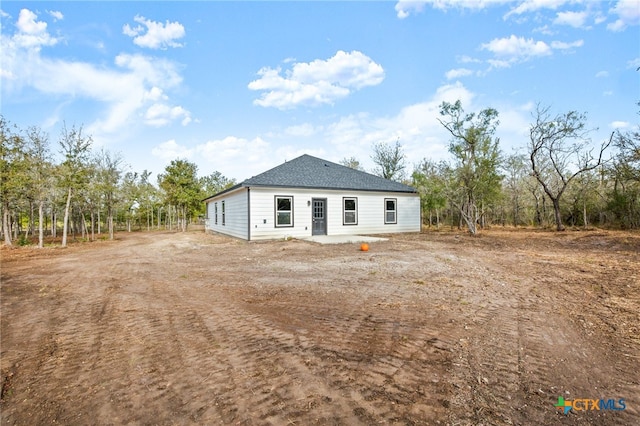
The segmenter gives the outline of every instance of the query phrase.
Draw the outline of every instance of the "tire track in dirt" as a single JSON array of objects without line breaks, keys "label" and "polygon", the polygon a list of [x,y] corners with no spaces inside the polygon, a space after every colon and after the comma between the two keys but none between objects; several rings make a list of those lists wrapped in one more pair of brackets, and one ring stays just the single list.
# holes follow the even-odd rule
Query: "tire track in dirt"
[{"label": "tire track in dirt", "polygon": [[[478,276],[473,267],[461,273],[472,275],[468,278],[490,296],[489,300],[473,299],[473,290],[467,296],[471,300],[465,316],[470,334],[459,342],[460,355],[455,364],[457,368],[455,387],[461,391],[455,402],[457,408],[468,407],[467,415],[459,416],[465,411],[458,408],[450,418],[453,423],[528,424],[549,424],[561,421],[567,424],[601,424],[606,420],[607,424],[634,424],[638,415],[633,409],[620,412],[597,412],[580,413],[581,417],[566,417],[554,407],[558,397],[598,399],[606,395],[639,395],[638,390],[618,385],[613,387],[603,378],[616,376],[614,366],[606,364],[601,356],[601,348],[595,348],[578,332],[571,328],[571,321],[566,315],[562,283],[542,272],[532,275],[538,278],[510,276],[519,286],[510,285],[503,277],[507,275],[498,267]],[[541,293],[540,287],[557,288],[557,294]],[[586,369],[585,365],[598,366],[594,371],[593,367]],[[548,306],[555,306],[556,310],[549,310]],[[578,347],[576,341],[583,341]]]},{"label": "tire track in dirt", "polygon": [[[300,241],[249,243],[201,234],[138,234],[100,250],[60,252],[45,274],[45,261],[31,260],[29,283],[9,275],[16,288],[6,289],[3,275],[3,382],[13,393],[4,395],[2,421],[15,423],[260,424],[531,424],[633,424],[638,418],[633,405],[625,412],[561,416],[553,406],[559,395],[571,397],[631,396],[640,394],[621,353],[638,356],[632,339],[624,340],[630,347],[597,347],[614,341],[574,326],[569,300],[555,299],[561,280],[544,273],[555,266],[530,264],[517,253],[503,253],[503,258],[476,262],[476,248],[465,248],[466,239],[432,244],[423,236],[379,243],[367,255],[348,245],[327,248]],[[6,322],[6,313],[31,334],[21,341],[14,325]],[[584,322],[593,321],[594,300],[586,300]],[[31,306],[42,307],[37,312],[25,312]],[[486,244],[478,239],[468,240],[473,245]]]}]

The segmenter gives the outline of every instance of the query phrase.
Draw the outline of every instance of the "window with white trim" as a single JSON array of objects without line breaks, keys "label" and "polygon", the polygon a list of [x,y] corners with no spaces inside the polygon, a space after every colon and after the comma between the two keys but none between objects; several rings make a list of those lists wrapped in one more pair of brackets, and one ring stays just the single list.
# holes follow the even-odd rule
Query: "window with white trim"
[{"label": "window with white trim", "polygon": [[384,224],[397,224],[397,199],[393,198],[384,198]]},{"label": "window with white trim", "polygon": [[222,222],[222,226],[225,226],[225,203],[224,199],[221,203]]},{"label": "window with white trim", "polygon": [[275,196],[275,227],[293,227],[293,196]]},{"label": "window with white trim", "polygon": [[348,198],[344,197],[343,200],[343,225],[357,225],[357,198]]},{"label": "window with white trim", "polygon": [[214,204],[214,224],[217,225],[218,223],[218,204],[216,201]]}]

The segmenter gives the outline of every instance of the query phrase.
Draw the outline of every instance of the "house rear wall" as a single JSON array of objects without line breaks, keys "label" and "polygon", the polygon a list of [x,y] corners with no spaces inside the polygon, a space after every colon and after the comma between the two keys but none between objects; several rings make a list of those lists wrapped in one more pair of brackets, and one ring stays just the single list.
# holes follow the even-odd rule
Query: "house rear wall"
[{"label": "house rear wall", "polygon": [[[311,198],[327,198],[327,235],[373,234],[409,232],[420,232],[420,200],[418,194],[404,193],[388,193],[361,191],[292,189],[274,188],[255,188],[250,188],[250,195],[251,221],[250,226],[251,240],[272,239],[291,237],[297,238],[311,236],[312,228],[312,215]],[[275,196],[293,196],[293,227],[275,227]],[[357,225],[343,225],[343,201],[344,197],[357,198]],[[397,224],[384,224],[384,198],[395,198],[397,202]]]}]

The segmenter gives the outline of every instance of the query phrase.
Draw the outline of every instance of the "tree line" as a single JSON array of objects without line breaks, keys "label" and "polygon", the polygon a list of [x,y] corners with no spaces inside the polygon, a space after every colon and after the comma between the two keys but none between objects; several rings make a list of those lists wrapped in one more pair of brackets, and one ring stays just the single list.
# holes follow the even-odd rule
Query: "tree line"
[{"label": "tree line", "polygon": [[[63,126],[56,144],[52,146],[49,135],[37,126],[20,129],[0,115],[0,206],[1,214],[0,231],[4,245],[29,244],[32,238],[38,237],[38,247],[43,247],[46,238],[61,238],[61,245],[66,247],[68,238],[91,240],[102,238],[113,239],[115,230],[150,229],[173,229],[186,231],[188,224],[204,213],[202,199],[236,184],[217,171],[205,177],[198,177],[196,164],[180,159],[173,160],[157,178],[155,185],[151,178],[151,173],[145,170],[140,173],[131,171],[119,154],[102,149],[94,151],[92,137],[86,134],[81,126]],[[54,150],[59,154],[56,162]]]},{"label": "tree line", "polygon": [[[629,229],[640,228],[640,128],[625,132],[615,131],[597,146],[592,146],[585,113],[574,111],[552,115],[550,108],[539,104],[534,111],[527,144],[516,152],[506,155],[500,148],[500,141],[495,134],[499,121],[499,112],[492,108],[487,108],[477,113],[466,113],[460,101],[453,103],[443,102],[440,106],[440,123],[450,134],[449,152],[452,158],[449,162],[424,159],[415,165],[410,177],[406,177],[407,161],[399,141],[394,144],[380,143],[375,145],[372,159],[376,166],[373,172],[385,178],[402,181],[415,187],[421,195],[423,223],[430,227],[450,226],[468,229],[473,234],[490,225],[553,227],[560,232],[567,226],[587,228],[593,226]],[[342,165],[361,169],[359,161],[354,157],[342,159]]]},{"label": "tree line", "polygon": [[[450,135],[450,161],[436,161],[426,158],[416,163],[410,176],[406,176],[407,160],[399,140],[392,144],[382,142],[374,145],[372,159],[376,166],[372,172],[385,178],[404,182],[416,187],[421,197],[424,224],[431,227],[447,226],[465,228],[472,234],[490,225],[553,227],[561,232],[566,227],[614,227],[628,229],[640,228],[640,128],[625,132],[617,131],[595,148],[591,144],[586,114],[572,111],[552,115],[549,107],[538,105],[534,112],[527,143],[520,151],[505,155],[495,134],[499,123],[499,112],[491,107],[475,113],[465,112],[460,102],[440,104],[440,122]],[[202,199],[234,185],[235,181],[217,172],[198,178],[196,164],[180,159],[173,160],[153,183],[149,171],[136,172],[129,170],[121,156],[103,149],[94,151],[92,137],[85,134],[81,126],[63,126],[56,145],[52,146],[49,135],[37,126],[20,129],[0,115],[0,207],[1,213],[0,232],[5,245],[28,244],[37,234],[39,247],[43,247],[46,237],[57,238],[60,232],[62,246],[66,246],[68,237],[89,240],[100,238],[113,239],[115,230],[149,229],[175,229],[185,231],[189,223],[204,213]],[[342,159],[344,165],[363,170],[356,157]]]}]

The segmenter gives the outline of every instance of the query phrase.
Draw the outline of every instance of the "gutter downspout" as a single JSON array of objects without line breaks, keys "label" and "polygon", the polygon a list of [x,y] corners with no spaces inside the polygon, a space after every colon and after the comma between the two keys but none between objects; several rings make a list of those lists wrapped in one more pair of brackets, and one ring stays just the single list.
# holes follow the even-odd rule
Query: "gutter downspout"
[{"label": "gutter downspout", "polygon": [[251,216],[250,195],[250,187],[247,187],[247,222],[248,220],[247,227],[247,241],[251,241]]}]

